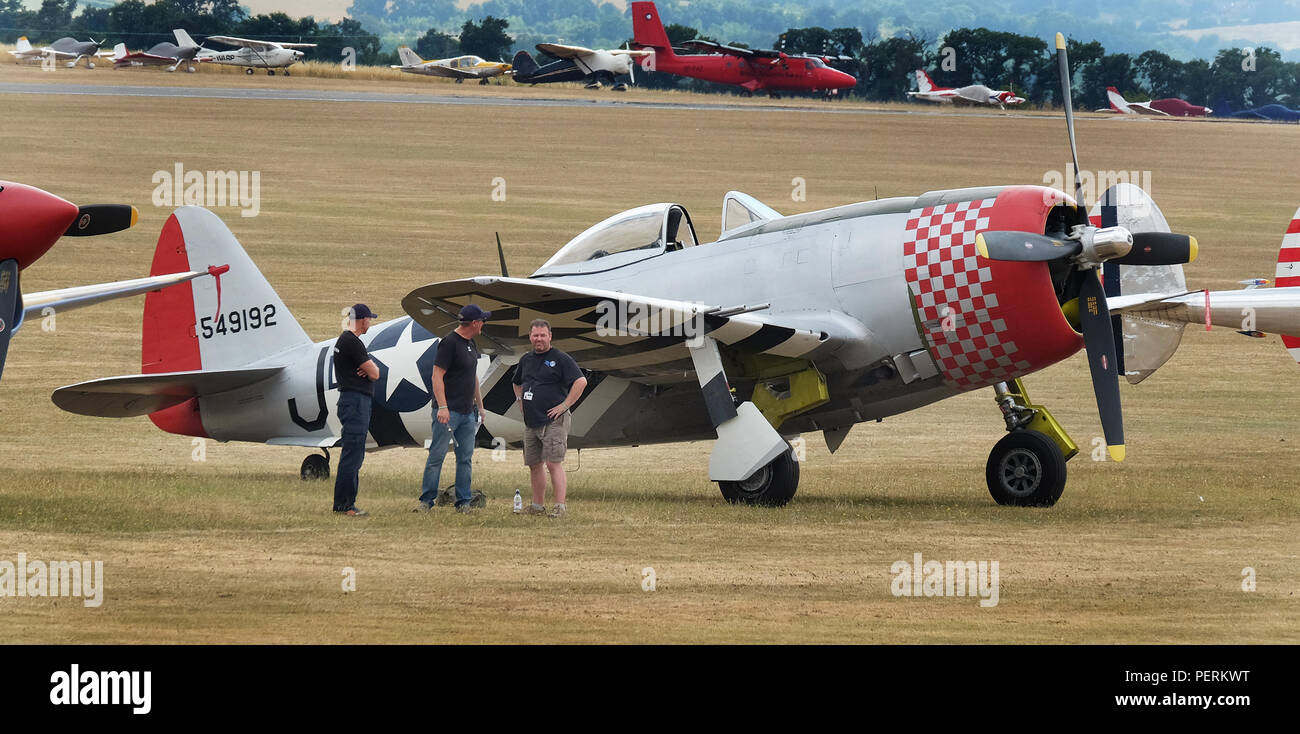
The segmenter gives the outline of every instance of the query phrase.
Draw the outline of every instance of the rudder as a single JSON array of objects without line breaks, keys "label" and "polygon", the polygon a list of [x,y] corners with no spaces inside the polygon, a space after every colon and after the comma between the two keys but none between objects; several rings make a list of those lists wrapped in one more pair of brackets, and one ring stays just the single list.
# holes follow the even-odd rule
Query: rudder
[{"label": "rudder", "polygon": [[632,10],[634,33],[634,43],[639,46],[653,48],[659,54],[669,57],[673,56],[671,44],[659,16],[655,3],[647,1],[632,2]]},{"label": "rudder", "polygon": [[163,226],[150,272],[155,275],[229,265],[230,270],[219,278],[204,278],[146,294],[142,331],[142,372],[148,374],[197,370],[233,369],[264,361],[284,351],[313,343],[223,222],[213,213],[199,206],[186,206],[175,211]]}]

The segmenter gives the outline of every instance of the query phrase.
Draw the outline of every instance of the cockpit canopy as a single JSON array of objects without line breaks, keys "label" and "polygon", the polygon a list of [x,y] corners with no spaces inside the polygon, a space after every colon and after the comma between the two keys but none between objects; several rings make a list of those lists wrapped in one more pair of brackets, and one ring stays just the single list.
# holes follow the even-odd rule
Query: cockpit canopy
[{"label": "cockpit canopy", "polygon": [[689,215],[681,205],[672,203],[659,203],[640,207],[619,213],[587,229],[565,245],[536,272],[533,276],[585,273],[604,271],[644,259],[699,244]]}]

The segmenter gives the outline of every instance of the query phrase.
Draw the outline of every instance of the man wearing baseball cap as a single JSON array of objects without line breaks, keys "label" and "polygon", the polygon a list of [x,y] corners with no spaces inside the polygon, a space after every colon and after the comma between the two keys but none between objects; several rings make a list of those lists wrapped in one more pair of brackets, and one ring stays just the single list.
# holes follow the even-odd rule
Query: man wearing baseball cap
[{"label": "man wearing baseball cap", "polygon": [[438,485],[449,439],[454,437],[456,460],[455,491],[455,506],[458,512],[470,512],[472,458],[476,435],[485,411],[477,375],[477,366],[480,356],[473,339],[481,333],[485,321],[492,315],[473,303],[461,308],[458,315],[459,325],[440,341],[434,362],[432,377],[435,407],[431,443],[422,482],[422,491],[416,512],[427,511],[437,503]]},{"label": "man wearing baseball cap", "polygon": [[333,512],[352,517],[365,517],[368,513],[356,507],[355,502],[358,492],[359,472],[365,456],[366,438],[370,421],[373,383],[379,376],[379,371],[359,337],[367,333],[375,314],[364,304],[359,303],[348,309],[347,328],[339,335],[333,350],[334,372],[339,388],[337,414],[342,425],[342,447],[336,478]]}]

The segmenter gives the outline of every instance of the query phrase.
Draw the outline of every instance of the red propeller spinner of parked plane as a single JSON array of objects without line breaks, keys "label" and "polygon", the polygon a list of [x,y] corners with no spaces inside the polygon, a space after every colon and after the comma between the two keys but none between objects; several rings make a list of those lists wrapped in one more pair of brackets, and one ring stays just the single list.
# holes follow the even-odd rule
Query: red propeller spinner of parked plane
[{"label": "red propeller spinner of parked plane", "polygon": [[21,293],[19,273],[47,253],[62,236],[89,236],[111,233],[130,228],[138,219],[138,211],[130,205],[110,204],[79,206],[41,189],[15,182],[0,181],[0,374],[3,369],[11,336],[29,315],[47,313],[44,309],[69,310],[108,300],[147,292],[209,274],[218,275],[225,270],[210,267],[207,271],[181,273],[26,294]]},{"label": "red propeller spinner of parked plane", "polygon": [[747,96],[761,90],[776,98],[779,91],[810,91],[852,88],[858,82],[852,75],[830,68],[822,58],[808,55],[790,55],[781,51],[745,49],[701,40],[686,41],[682,46],[705,53],[686,55],[676,55],[661,22],[654,1],[632,2],[634,37],[632,45],[637,48],[654,50],[654,54],[641,60],[642,67],[648,71],[660,71],[718,83],[739,85]]}]

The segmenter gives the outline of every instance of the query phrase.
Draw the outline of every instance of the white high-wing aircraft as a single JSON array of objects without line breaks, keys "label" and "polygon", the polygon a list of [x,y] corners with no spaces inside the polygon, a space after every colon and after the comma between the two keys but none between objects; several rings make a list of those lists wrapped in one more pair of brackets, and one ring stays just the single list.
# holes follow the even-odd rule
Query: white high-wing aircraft
[{"label": "white high-wing aircraft", "polygon": [[296,43],[267,41],[225,36],[209,36],[207,40],[241,48],[237,51],[205,51],[197,56],[197,61],[247,67],[245,73],[250,75],[254,73],[254,68],[266,68],[268,75],[274,75],[277,68],[282,69],[285,76],[290,76],[288,67],[301,60],[304,54],[300,49],[317,47],[315,43]]},{"label": "white high-wing aircraft", "polygon": [[99,51],[104,42],[93,41],[80,42],[71,37],[61,38],[47,46],[40,48],[34,48],[26,36],[18,38],[15,49],[9,52],[19,60],[32,60],[50,58],[54,60],[67,60],[66,67],[73,68],[83,58],[87,58],[87,68],[95,68],[94,58],[112,58],[113,51]]},{"label": "white high-wing aircraft", "polygon": [[1007,105],[1016,105],[1024,103],[1025,99],[1014,95],[1014,92],[993,90],[983,84],[975,84],[957,88],[948,88],[938,87],[923,69],[914,71],[919,91],[909,91],[907,95],[927,101],[960,105],[997,105],[1004,110]]}]

